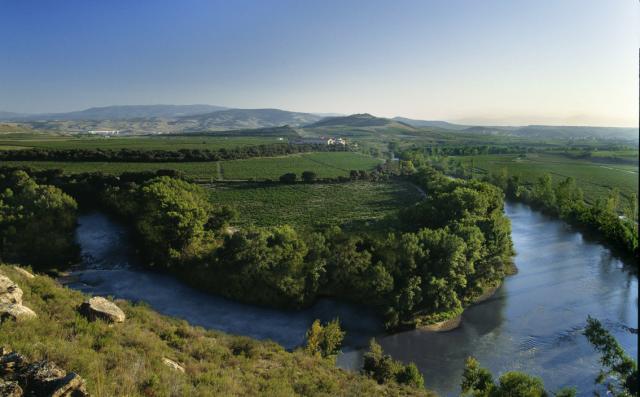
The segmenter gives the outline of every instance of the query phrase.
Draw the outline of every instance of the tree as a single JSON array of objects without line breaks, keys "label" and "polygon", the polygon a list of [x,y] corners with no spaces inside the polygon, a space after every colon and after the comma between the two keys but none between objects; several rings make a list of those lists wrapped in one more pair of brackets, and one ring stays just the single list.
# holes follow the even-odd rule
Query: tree
[{"label": "tree", "polygon": [[[480,366],[477,360],[470,356],[466,362],[461,384],[462,394],[477,397],[547,397],[551,394],[544,389],[544,385],[541,379],[521,372],[513,371],[507,372],[500,376],[497,383],[493,379],[493,377],[490,371]],[[564,388],[553,394],[558,397],[574,397],[576,393],[574,389],[570,389]]]},{"label": "tree", "polygon": [[78,258],[79,250],[75,242],[74,237],[77,215],[77,204],[75,200],[58,188],[50,185],[40,185],[24,171],[15,171],[7,175],[0,175],[0,260],[19,262],[41,268],[69,265]]},{"label": "tree", "polygon": [[605,385],[609,393],[617,397],[638,396],[638,372],[637,363],[628,356],[616,340],[602,325],[599,320],[588,316],[587,323],[584,333],[588,340],[601,355],[600,361],[603,367],[596,381],[596,383]]},{"label": "tree", "polygon": [[323,326],[317,318],[312,324],[306,334],[306,344],[304,349],[306,353],[310,355],[324,358],[333,357],[339,353],[341,344],[346,332],[341,330],[339,320],[335,319]]},{"label": "tree", "polygon": [[306,183],[312,183],[316,181],[317,177],[316,173],[311,171],[304,171],[302,174],[302,181]]},{"label": "tree", "polygon": [[396,378],[397,382],[401,384],[405,384],[420,389],[424,388],[424,378],[414,363],[410,363],[397,373]]},{"label": "tree", "polygon": [[312,356],[321,356],[321,344],[322,334],[323,328],[320,322],[320,320],[316,319],[306,333],[306,345],[304,351],[308,354]]},{"label": "tree", "polygon": [[279,179],[281,183],[292,184],[296,182],[297,178],[296,174],[292,173],[285,173],[279,177]]},{"label": "tree", "polygon": [[493,376],[489,370],[482,368],[477,360],[470,356],[466,361],[464,371],[462,377],[461,389],[463,393],[475,397],[484,397],[489,396],[489,392],[494,386]]},{"label": "tree", "polygon": [[369,350],[364,356],[363,373],[368,376],[374,379],[380,384],[382,384],[394,381],[398,383],[418,388],[424,388],[424,379],[417,368],[414,363],[410,363],[406,366],[398,361],[392,359],[390,355],[385,355],[380,345],[373,339],[371,339]]},{"label": "tree", "polygon": [[207,230],[206,225],[214,223],[211,219],[213,208],[203,187],[177,179],[164,176],[145,182],[137,191],[139,202],[136,224],[137,229],[144,243],[147,247],[146,251],[152,265],[169,266],[179,264],[189,258],[199,257],[215,248],[214,235],[211,230]]}]

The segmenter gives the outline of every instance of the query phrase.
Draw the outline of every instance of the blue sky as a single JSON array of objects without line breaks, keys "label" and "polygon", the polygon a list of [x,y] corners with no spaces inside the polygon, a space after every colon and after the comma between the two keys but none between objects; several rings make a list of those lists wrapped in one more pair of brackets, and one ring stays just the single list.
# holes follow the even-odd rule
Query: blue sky
[{"label": "blue sky", "polygon": [[68,0],[62,1],[0,0],[0,110],[23,112],[56,112],[116,104],[201,103],[247,108],[274,107],[298,111],[347,113],[366,112],[382,116],[398,116],[489,124],[571,124],[637,126],[638,120],[638,49],[640,5],[636,0],[503,0],[381,1],[347,0],[338,1],[234,0],[129,1]]}]

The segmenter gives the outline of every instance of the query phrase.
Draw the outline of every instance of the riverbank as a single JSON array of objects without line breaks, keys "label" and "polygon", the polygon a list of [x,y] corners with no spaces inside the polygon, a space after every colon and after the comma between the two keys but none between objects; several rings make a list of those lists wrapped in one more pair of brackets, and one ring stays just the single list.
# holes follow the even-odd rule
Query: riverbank
[{"label": "riverbank", "polygon": [[[444,332],[451,331],[461,326],[463,313],[472,306],[483,302],[491,298],[498,290],[502,286],[502,282],[499,285],[489,288],[476,298],[473,303],[468,306],[459,314],[451,318],[429,324],[421,324],[416,326],[416,328],[424,331],[437,332]],[[516,273],[511,273],[508,275],[515,274]]]}]

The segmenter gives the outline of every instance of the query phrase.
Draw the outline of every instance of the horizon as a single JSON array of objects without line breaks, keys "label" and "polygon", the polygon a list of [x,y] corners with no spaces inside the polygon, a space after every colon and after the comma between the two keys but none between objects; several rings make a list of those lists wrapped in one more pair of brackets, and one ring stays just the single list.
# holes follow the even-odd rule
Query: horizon
[{"label": "horizon", "polygon": [[352,113],[323,112],[307,111],[296,111],[272,107],[254,108],[242,108],[230,107],[223,105],[216,105],[205,103],[188,103],[182,104],[160,103],[152,104],[124,104],[100,106],[96,106],[59,112],[48,112],[26,113],[7,111],[0,108],[0,112],[14,113],[24,116],[64,114],[102,108],[136,106],[207,106],[220,107],[224,109],[210,111],[215,112],[222,110],[279,110],[289,112],[303,113],[321,116],[325,118],[342,117],[352,116],[358,114],[368,114],[374,117],[391,119],[398,118],[403,118],[418,121],[428,121],[443,122],[471,127],[513,127],[513,128],[530,126],[569,127],[596,128],[612,128],[639,129],[639,126],[588,125],[589,124],[558,124],[548,123],[544,124],[538,123],[528,123],[518,124],[494,122],[496,123],[484,122],[475,123],[459,121],[428,119],[419,119],[403,116],[405,115],[385,116],[377,115],[370,112]]},{"label": "horizon", "polygon": [[9,55],[0,60],[0,111],[23,113],[59,113],[99,107],[144,103],[191,104],[222,103],[225,107],[247,109],[272,108],[309,113],[370,113],[380,117],[403,117],[421,120],[438,120],[467,125],[508,126],[541,125],[638,128],[638,19],[640,8],[637,2],[566,1],[508,4],[495,0],[480,3],[455,3],[404,1],[394,5],[385,2],[347,3],[332,1],[302,5],[286,0],[264,3],[253,1],[228,3],[191,0],[184,3],[152,2],[89,4],[79,1],[39,3],[38,8],[22,2],[0,2],[0,33],[12,39],[0,42],[0,51]]}]

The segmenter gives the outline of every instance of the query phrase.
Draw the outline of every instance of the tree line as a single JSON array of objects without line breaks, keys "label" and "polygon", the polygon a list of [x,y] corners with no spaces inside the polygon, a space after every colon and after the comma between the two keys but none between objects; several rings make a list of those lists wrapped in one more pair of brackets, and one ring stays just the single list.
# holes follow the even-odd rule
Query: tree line
[{"label": "tree line", "polygon": [[340,145],[328,145],[310,144],[296,145],[280,143],[249,146],[242,146],[231,148],[221,148],[216,150],[202,149],[154,150],[121,149],[117,150],[109,149],[65,149],[33,148],[17,150],[0,150],[0,160],[10,161],[53,161],[76,162],[202,162],[244,159],[256,157],[274,157],[307,152],[348,151],[348,147]]},{"label": "tree line", "polygon": [[94,203],[119,215],[134,227],[140,250],[149,266],[168,271],[203,289],[242,301],[278,307],[302,307],[310,305],[320,296],[332,296],[374,306],[385,315],[387,328],[409,327],[445,319],[460,314],[463,308],[489,288],[497,286],[510,267],[512,251],[509,222],[502,212],[503,202],[500,190],[485,182],[452,180],[430,168],[423,168],[412,177],[414,182],[429,192],[427,199],[413,207],[404,209],[400,215],[404,230],[390,230],[386,237],[367,233],[347,233],[336,227],[315,233],[303,234],[288,225],[261,228],[250,227],[237,230],[230,228],[235,214],[230,208],[210,201],[204,188],[172,176],[146,173],[136,178],[134,173],[116,177],[96,173],[70,176],[49,171],[37,174],[40,180],[60,187],[82,201]]},{"label": "tree line", "polygon": [[[617,189],[612,189],[609,195],[606,199],[599,198],[591,205],[584,200],[582,190],[577,186],[574,178],[569,177],[555,184],[551,175],[547,173],[542,175],[533,183],[526,183],[517,175],[510,175],[505,167],[499,172],[493,172],[483,177],[482,180],[500,188],[509,199],[524,202],[551,215],[556,216],[573,225],[584,228],[596,234],[606,243],[630,255],[638,257],[638,198],[636,194],[632,194],[628,197],[622,197]],[[413,167],[427,164],[437,167],[440,171],[461,179],[469,179],[473,177],[470,169],[457,160],[445,157],[438,159],[427,157],[414,150],[409,150],[401,154],[402,161],[410,162]],[[623,215],[618,214],[621,208]]]}]

